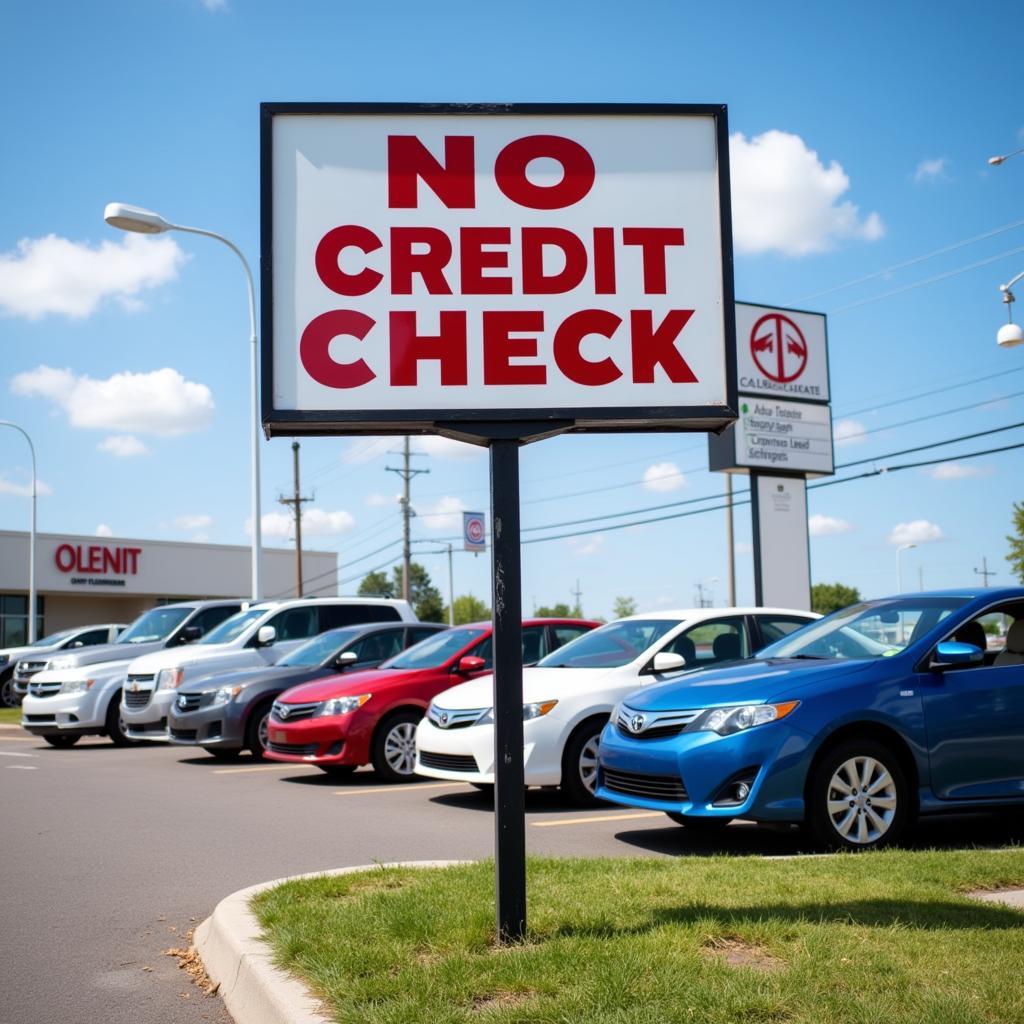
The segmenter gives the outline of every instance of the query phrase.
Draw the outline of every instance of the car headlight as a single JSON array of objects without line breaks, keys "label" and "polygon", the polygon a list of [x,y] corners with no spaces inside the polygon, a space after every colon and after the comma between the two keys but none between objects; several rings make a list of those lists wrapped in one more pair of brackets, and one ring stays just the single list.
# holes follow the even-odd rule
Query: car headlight
[{"label": "car headlight", "polygon": [[173,669],[164,669],[159,671],[156,678],[156,689],[176,689],[182,682],[184,678],[184,669],[180,668]]},{"label": "car headlight", "polygon": [[96,679],[81,679],[79,680],[71,680],[63,682],[59,692],[62,694],[69,694],[87,692],[94,684]]},{"label": "car headlight", "polygon": [[373,694],[368,693],[363,695],[349,696],[332,699],[322,702],[313,717],[324,717],[344,715],[355,711],[368,701]]},{"label": "car headlight", "polygon": [[221,687],[215,691],[210,706],[216,706],[228,703],[241,692],[242,686],[235,686],[233,687]]},{"label": "car headlight", "polygon": [[696,727],[696,731],[713,731],[723,736],[729,735],[761,725],[780,720],[790,714],[798,705],[800,701],[791,701],[774,704],[762,704],[717,708],[707,711]]},{"label": "car headlight", "polygon": [[[547,715],[557,704],[557,700],[523,703],[523,722]],[[493,707],[488,709],[475,721],[474,725],[494,724]]]}]

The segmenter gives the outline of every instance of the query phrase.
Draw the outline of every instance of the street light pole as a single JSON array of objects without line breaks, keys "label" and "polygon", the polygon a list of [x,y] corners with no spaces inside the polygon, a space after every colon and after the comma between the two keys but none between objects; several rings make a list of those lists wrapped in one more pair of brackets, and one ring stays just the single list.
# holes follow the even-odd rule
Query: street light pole
[{"label": "street light pole", "polygon": [[36,606],[37,602],[35,577],[37,506],[37,484],[36,461],[34,446],[29,435],[23,428],[12,422],[0,419],[0,426],[5,426],[20,432],[27,442],[30,450],[32,467],[30,545],[29,570],[28,621],[28,645],[34,644],[37,638],[37,613]]},{"label": "street light pole", "polygon": [[898,546],[896,554],[897,556],[897,578],[898,580],[897,593],[903,593],[902,576],[902,563],[901,556],[903,551],[916,548],[916,543],[907,543]]},{"label": "street light pole", "polygon": [[237,256],[244,270],[248,293],[250,328],[251,452],[252,562],[252,601],[259,601],[262,596],[262,573],[259,436],[260,425],[257,362],[257,339],[255,290],[252,273],[247,260],[239,248],[226,237],[208,230],[171,223],[152,211],[120,203],[110,203],[105,207],[104,218],[109,225],[126,231],[145,234],[158,234],[173,230],[208,237],[223,243]]}]

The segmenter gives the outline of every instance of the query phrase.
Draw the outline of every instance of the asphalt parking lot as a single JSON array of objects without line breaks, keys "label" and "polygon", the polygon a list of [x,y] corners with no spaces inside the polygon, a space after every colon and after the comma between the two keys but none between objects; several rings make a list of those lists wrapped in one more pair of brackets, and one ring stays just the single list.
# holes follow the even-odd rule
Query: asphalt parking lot
[{"label": "asphalt parking lot", "polygon": [[[340,782],[313,768],[239,760],[226,763],[182,748],[159,746],[119,749],[102,740],[86,740],[70,750],[55,750],[15,728],[0,727],[0,804],[3,826],[3,909],[0,918],[0,956],[6,980],[0,988],[0,1024],[76,1024],[101,1020],[110,1024],[226,1023],[230,1020],[219,999],[204,997],[163,951],[184,944],[186,935],[224,895],[250,884],[292,874],[379,861],[486,857],[492,852],[493,824],[488,798],[463,784],[430,782],[382,787],[368,769]],[[737,823],[715,839],[694,839],[660,814],[609,807],[583,811],[566,805],[555,792],[529,791],[527,837],[530,853],[572,856],[679,856],[714,853],[788,856],[802,853],[801,835]],[[967,817],[919,826],[908,841],[915,846],[1003,845],[1024,841],[1024,817]]]}]

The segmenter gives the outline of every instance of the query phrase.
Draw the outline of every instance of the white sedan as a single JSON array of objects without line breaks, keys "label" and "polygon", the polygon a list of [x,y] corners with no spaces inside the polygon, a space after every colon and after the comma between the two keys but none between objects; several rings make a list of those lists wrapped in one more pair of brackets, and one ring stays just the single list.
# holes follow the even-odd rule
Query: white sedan
[{"label": "white sedan", "polygon": [[[820,617],[810,612],[786,609],[744,608],[715,609],[705,608],[648,613],[617,620],[586,634],[559,649],[523,672],[525,784],[561,787],[568,797],[579,803],[593,803],[599,736],[615,704],[643,686],[677,678],[680,674],[751,656],[763,647]],[[494,734],[491,713],[493,677],[485,676],[452,687],[434,698],[416,733],[416,774],[471,784],[483,788],[493,784]]]}]

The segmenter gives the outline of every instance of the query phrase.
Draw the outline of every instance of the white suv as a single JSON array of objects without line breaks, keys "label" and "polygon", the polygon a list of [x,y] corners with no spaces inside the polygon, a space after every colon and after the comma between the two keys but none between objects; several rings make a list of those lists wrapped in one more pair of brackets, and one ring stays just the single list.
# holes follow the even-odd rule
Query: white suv
[{"label": "white suv", "polygon": [[312,598],[254,604],[223,623],[188,650],[167,650],[137,658],[129,665],[122,699],[121,716],[129,739],[166,741],[168,737],[168,714],[178,687],[186,680],[190,682],[229,671],[273,665],[287,653],[309,638],[329,629],[372,622],[418,621],[409,604],[401,599],[358,598]]}]

